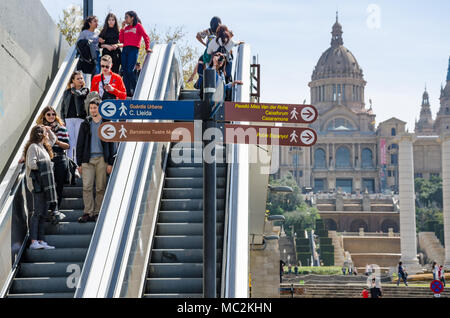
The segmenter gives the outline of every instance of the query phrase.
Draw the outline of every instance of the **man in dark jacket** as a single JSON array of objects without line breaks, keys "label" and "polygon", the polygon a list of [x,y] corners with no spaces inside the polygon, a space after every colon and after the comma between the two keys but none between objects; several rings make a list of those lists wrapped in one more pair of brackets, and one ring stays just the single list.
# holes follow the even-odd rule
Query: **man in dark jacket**
[{"label": "man in dark jacket", "polygon": [[[96,222],[99,213],[106,187],[107,179],[107,174],[111,174],[114,161],[115,151],[114,143],[104,142],[99,139],[98,130],[102,123],[108,121],[100,116],[98,109],[101,102],[99,98],[93,98],[89,104],[89,111],[91,116],[87,117],[85,121],[81,124],[77,144],[77,149],[76,153],[79,172],[82,176],[83,190],[84,214],[77,220],[81,223],[91,221]],[[96,194],[94,203],[93,190],[94,180],[96,187]]]}]

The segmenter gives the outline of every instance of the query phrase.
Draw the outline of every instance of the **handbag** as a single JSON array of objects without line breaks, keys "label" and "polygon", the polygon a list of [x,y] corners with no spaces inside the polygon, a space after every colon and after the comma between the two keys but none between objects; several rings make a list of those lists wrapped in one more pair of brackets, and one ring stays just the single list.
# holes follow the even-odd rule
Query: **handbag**
[{"label": "handbag", "polygon": [[66,177],[65,184],[74,185],[76,184],[76,174],[75,174],[77,167],[77,163],[76,165],[75,161],[68,157],[67,156],[68,163],[68,167]]}]

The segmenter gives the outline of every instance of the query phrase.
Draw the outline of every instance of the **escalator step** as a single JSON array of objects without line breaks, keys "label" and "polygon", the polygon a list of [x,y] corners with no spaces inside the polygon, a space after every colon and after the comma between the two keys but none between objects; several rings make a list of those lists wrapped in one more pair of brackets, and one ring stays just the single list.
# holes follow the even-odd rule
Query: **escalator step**
[{"label": "escalator step", "polygon": [[[184,222],[195,223],[199,223],[203,222],[203,211],[202,210],[192,211],[160,211],[159,216],[158,223],[180,223]],[[217,214],[216,216],[217,220],[224,220],[224,210],[217,210]]]},{"label": "escalator step", "polygon": [[63,198],[78,198],[82,197],[82,189],[81,185],[80,187],[76,186],[78,187],[64,187],[63,192]]},{"label": "escalator step", "polygon": [[[156,236],[174,236],[178,235],[199,236],[203,235],[203,223],[157,223]],[[218,222],[216,226],[216,232],[218,236],[222,235],[224,230],[223,223]]]},{"label": "escalator step", "polygon": [[70,209],[62,210],[61,208],[60,212],[66,215],[66,216],[63,221],[66,222],[77,222],[79,217],[80,217],[83,215],[84,211],[81,209],[73,210],[75,209]]},{"label": "escalator step", "polygon": [[[203,263],[203,249],[152,249],[151,262],[154,263]],[[221,247],[217,249],[217,261],[220,262],[222,261],[222,252]]]},{"label": "escalator step", "polygon": [[40,277],[66,277],[70,275],[75,272],[73,267],[78,266],[80,273],[84,263],[78,263],[70,262],[72,263],[62,262],[58,263],[52,262],[47,263],[21,263],[17,276],[21,278]]},{"label": "escalator step", "polygon": [[143,298],[203,298],[203,294],[188,293],[182,294],[170,294],[166,293],[168,294],[145,294],[144,293]]},{"label": "escalator step", "polygon": [[10,294],[7,295],[7,298],[73,298],[74,296],[74,292],[70,292],[72,293],[38,293]]},{"label": "escalator step", "polygon": [[87,252],[87,248],[58,248],[51,250],[33,250],[27,249],[24,254],[23,262],[84,262]]},{"label": "escalator step", "polygon": [[[203,263],[151,263],[149,269],[150,277],[153,278],[203,278]],[[221,264],[219,261],[216,265],[218,278],[220,278],[221,272]]]},{"label": "escalator step", "polygon": [[92,235],[86,234],[82,234],[80,235],[45,235],[45,240],[49,245],[54,246],[56,249],[61,248],[88,248],[91,240]]},{"label": "escalator step", "polygon": [[[203,188],[203,178],[201,177],[182,177],[178,178],[165,178],[165,188],[180,188],[184,187],[188,185],[192,188]],[[218,188],[225,188],[226,186],[226,178],[222,177],[221,178],[217,178],[216,183]]]},{"label": "escalator step", "polygon": [[75,222],[60,222],[58,225],[54,225],[47,223],[46,226],[46,234],[53,235],[64,234],[62,235],[79,234],[91,234],[94,232],[95,224],[94,222],[81,223]]},{"label": "escalator step", "polygon": [[[171,211],[178,210],[182,211],[185,210],[203,210],[203,199],[161,199],[161,205],[160,209],[163,210],[173,210]],[[217,210],[225,210],[225,199],[217,199]]]},{"label": "escalator step", "polygon": [[71,279],[66,277],[37,277],[33,278],[16,278],[13,282],[10,290],[10,294],[18,294],[41,293],[64,293],[75,292],[75,285],[72,289],[68,287],[68,281],[71,281]]},{"label": "escalator step", "polygon": [[61,209],[72,209],[79,210],[83,209],[84,205],[83,204],[83,199],[81,198],[63,198],[63,200],[61,204]]},{"label": "escalator step", "polygon": [[[191,188],[188,187],[184,188],[164,188],[163,191],[163,198],[166,199],[203,199],[203,188]],[[225,189],[223,188],[217,188],[216,190],[217,198],[222,198],[222,200],[225,196]],[[187,183],[186,186],[190,186]]]},{"label": "escalator step", "polygon": [[[203,167],[182,167],[176,168],[172,167],[168,167],[166,170],[167,177],[203,177]],[[226,177],[226,168],[224,167],[217,167],[216,172],[217,170],[217,177]]]}]

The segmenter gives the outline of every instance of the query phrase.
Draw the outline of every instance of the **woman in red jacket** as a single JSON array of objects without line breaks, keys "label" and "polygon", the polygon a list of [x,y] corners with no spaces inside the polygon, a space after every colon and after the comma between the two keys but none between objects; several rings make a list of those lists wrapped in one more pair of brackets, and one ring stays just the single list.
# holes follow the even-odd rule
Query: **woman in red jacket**
[{"label": "woman in red jacket", "polygon": [[117,74],[111,71],[112,65],[112,59],[110,55],[103,55],[100,62],[101,69],[101,73],[93,77],[92,81],[91,92],[94,91],[98,92],[102,100],[111,99],[126,99],[127,95],[125,86],[121,77]]},{"label": "woman in red jacket", "polygon": [[125,20],[122,24],[122,28],[119,35],[119,41],[123,43],[122,58],[122,68],[124,81],[128,96],[133,96],[137,81],[134,70],[138,57],[141,39],[144,38],[146,52],[151,53],[150,44],[150,39],[143,27],[135,11],[128,11],[125,15]]}]

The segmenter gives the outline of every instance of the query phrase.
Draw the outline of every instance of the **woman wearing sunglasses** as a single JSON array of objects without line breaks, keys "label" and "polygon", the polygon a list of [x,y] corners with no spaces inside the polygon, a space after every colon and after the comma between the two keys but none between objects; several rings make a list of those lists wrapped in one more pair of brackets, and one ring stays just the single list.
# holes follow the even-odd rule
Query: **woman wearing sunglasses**
[{"label": "woman wearing sunglasses", "polygon": [[223,101],[225,100],[226,91],[230,90],[236,85],[241,85],[244,83],[240,80],[226,83],[226,79],[227,75],[226,70],[226,65],[227,63],[225,54],[217,52],[213,55],[209,67],[216,70],[216,92],[214,98],[216,101],[219,99]]},{"label": "woman wearing sunglasses", "polygon": [[68,162],[65,151],[69,148],[69,134],[63,122],[56,113],[55,109],[51,106],[47,106],[42,111],[36,122],[38,125],[42,125],[49,128],[55,134],[57,138],[52,148],[53,154],[52,162],[54,163],[54,173],[58,203],[58,211],[61,205],[63,197],[63,190],[68,171]]}]

